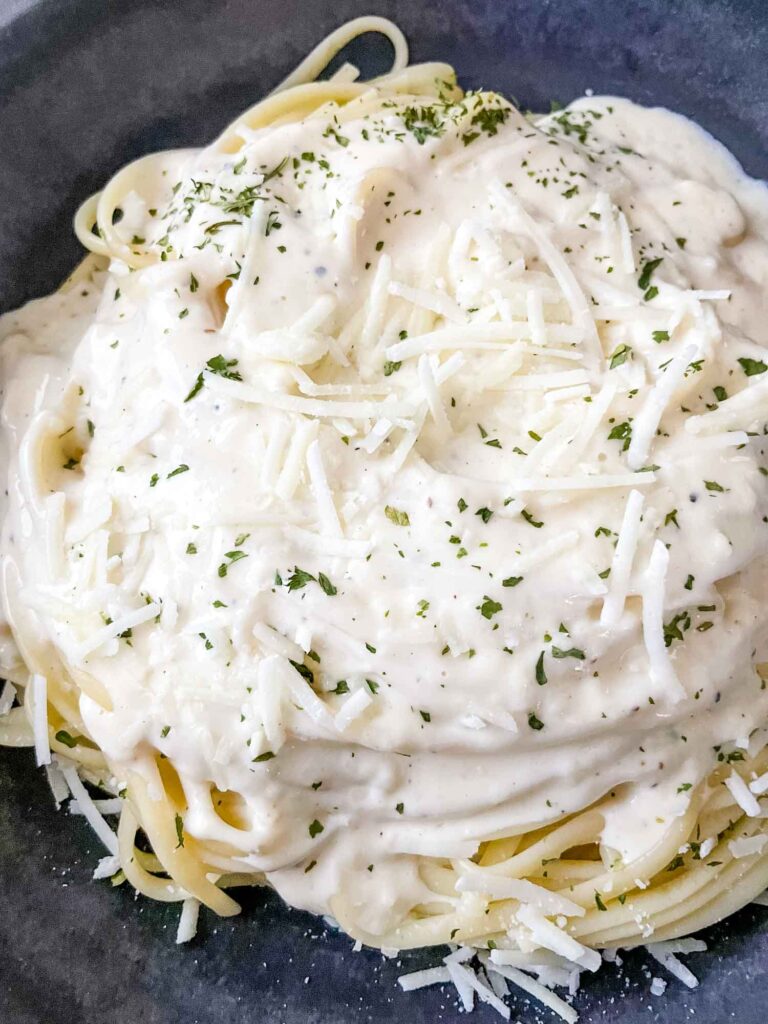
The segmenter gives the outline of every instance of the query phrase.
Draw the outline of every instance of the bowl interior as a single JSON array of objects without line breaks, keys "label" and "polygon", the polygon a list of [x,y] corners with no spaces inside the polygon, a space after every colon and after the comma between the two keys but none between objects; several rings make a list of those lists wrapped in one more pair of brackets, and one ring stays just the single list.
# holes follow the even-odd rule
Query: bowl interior
[{"label": "bowl interior", "polygon": [[[349,17],[376,12],[396,19],[410,37],[413,60],[440,59],[454,63],[465,86],[498,88],[532,109],[548,109],[553,98],[564,103],[589,89],[671,107],[694,117],[732,150],[751,174],[768,178],[768,106],[765,83],[768,7],[763,0],[424,0],[378,0],[370,5],[353,0],[136,0],[122,4],[91,0],[7,0],[0,22],[0,311],[52,290],[75,264],[80,250],[69,225],[76,206],[125,161],[158,148],[203,144],[288,72],[323,35]],[[350,941],[264,892],[243,892],[244,916],[228,922],[203,913],[199,936],[189,948],[173,945],[178,909],[133,899],[127,888],[89,880],[101,850],[82,820],[55,813],[49,791],[29,752],[0,750],[0,946],[0,1018],[19,1024],[64,1024],[107,1019],[114,1024],[219,1024],[383,1024],[401,1015],[415,1024],[462,1021],[453,994],[438,989],[403,995],[394,982],[399,973],[435,962],[435,954],[417,953],[390,961],[373,952],[352,953]],[[576,1002],[583,1022],[677,1022],[694,1014],[698,1024],[722,1024],[727,1012],[745,1024],[764,1020],[768,911],[752,906],[706,934],[714,952],[687,958],[703,984],[692,993],[672,980],[663,1000],[649,996],[650,977],[663,971],[640,951],[585,982]],[[387,44],[370,37],[353,45],[347,55],[371,75],[386,68]],[[553,1021],[552,1015],[522,997],[511,1000],[513,1019]],[[474,1017],[478,1024],[498,1018],[483,1006]]]}]

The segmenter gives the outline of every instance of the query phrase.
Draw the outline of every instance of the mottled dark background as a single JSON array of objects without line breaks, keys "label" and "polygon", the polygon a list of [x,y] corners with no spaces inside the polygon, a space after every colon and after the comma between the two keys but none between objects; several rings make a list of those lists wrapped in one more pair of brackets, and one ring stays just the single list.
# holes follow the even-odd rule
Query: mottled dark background
[{"label": "mottled dark background", "polygon": [[[0,0],[0,310],[52,289],[79,258],[69,222],[78,204],[125,161],[156,148],[205,143],[237,113],[269,89],[328,31],[349,17],[369,12],[393,16],[409,34],[414,60],[441,59],[454,63],[465,85],[499,88],[531,108],[546,109],[553,98],[566,102],[588,88],[670,106],[696,118],[734,151],[752,174],[768,178],[768,2],[761,0],[341,0]],[[382,1024],[399,1017],[413,1024],[455,1024],[461,1019],[452,993],[432,989],[404,996],[394,984],[402,965],[371,952],[353,954],[348,940],[263,893],[246,895],[244,915],[223,923],[204,911],[198,938],[185,948],[173,945],[178,910],[133,899],[127,889],[88,881],[101,851],[82,820],[55,813],[44,779],[33,771],[30,752],[4,750],[0,755],[0,1024]],[[665,973],[640,952],[586,982],[576,1001],[583,1024],[728,1024],[763,1024],[768,996],[768,910],[751,906],[707,935],[711,951],[686,958],[702,984],[692,993],[673,980],[662,999],[649,995],[650,976]],[[351,49],[367,72],[383,69],[387,45],[370,40]],[[511,1001],[514,1021],[555,1020],[522,997]],[[418,954],[402,958],[408,970],[435,960]],[[484,1006],[474,1014],[477,1024],[501,1019]]]}]

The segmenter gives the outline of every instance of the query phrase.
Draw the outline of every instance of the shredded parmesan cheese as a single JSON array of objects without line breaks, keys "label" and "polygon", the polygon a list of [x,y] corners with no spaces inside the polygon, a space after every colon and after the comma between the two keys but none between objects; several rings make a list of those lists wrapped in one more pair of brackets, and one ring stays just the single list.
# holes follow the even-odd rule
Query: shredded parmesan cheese
[{"label": "shredded parmesan cheese", "polygon": [[72,794],[81,809],[84,816],[98,837],[111,855],[118,856],[118,846],[116,834],[109,827],[95,805],[80,779],[74,766],[60,763],[61,770]]},{"label": "shredded parmesan cheese", "polygon": [[591,971],[597,971],[601,964],[601,957],[598,951],[590,949],[577,941],[565,931],[549,920],[534,905],[524,904],[515,912],[519,922],[527,927],[536,943]]},{"label": "shredded parmesan cheese", "polygon": [[10,711],[13,706],[17,693],[16,689],[9,679],[7,679],[0,694],[0,717],[6,716]]},{"label": "shredded parmesan cheese", "polygon": [[730,852],[735,859],[739,859],[761,853],[768,839],[768,835],[764,834],[760,834],[747,837],[742,837],[729,841],[728,846]]},{"label": "shredded parmesan cheese", "polygon": [[678,700],[684,697],[685,693],[675,673],[665,644],[663,623],[664,595],[666,577],[669,561],[669,552],[662,541],[656,540],[654,544],[642,587],[642,606],[643,636],[649,660],[651,679],[671,700]]},{"label": "shredded parmesan cheese", "polygon": [[725,780],[725,785],[728,789],[736,802],[748,817],[756,817],[760,815],[761,811],[760,805],[748,786],[737,772],[733,771],[729,777]]},{"label": "shredded parmesan cheese", "polygon": [[[496,994],[479,980],[476,974],[466,967],[457,963],[447,963],[447,969],[461,995],[464,991],[464,986],[475,992],[481,1001],[487,1003],[501,1015],[505,1020],[509,1020],[511,1016],[510,1010]],[[462,999],[465,1009],[472,1010],[472,1001],[464,995]]]},{"label": "shredded parmesan cheese", "polygon": [[51,756],[49,742],[49,732],[47,702],[47,681],[45,677],[35,673],[31,679],[33,726],[36,761],[39,766],[48,765],[51,761]]},{"label": "shredded parmesan cheese", "polygon": [[110,855],[100,859],[94,871],[92,876],[94,880],[102,880],[114,876],[120,869],[120,861],[119,857]]},{"label": "shredded parmesan cheese", "polygon": [[149,603],[138,609],[127,613],[95,632],[77,648],[77,656],[79,660],[83,660],[90,654],[128,630],[151,620],[161,613],[162,605],[154,603]]},{"label": "shredded parmesan cheese", "polygon": [[629,586],[629,580],[638,540],[644,499],[642,493],[633,489],[628,495],[618,540],[614,551],[609,578],[609,591],[605,598],[600,621],[602,626],[609,628],[614,627],[622,615]]},{"label": "shredded parmesan cheese", "polygon": [[674,954],[663,949],[660,944],[651,944],[646,946],[646,948],[652,957],[664,967],[676,978],[682,982],[685,986],[691,989],[696,988],[699,983],[697,978],[693,974]]},{"label": "shredded parmesan cheese", "polygon": [[325,471],[319,442],[316,438],[309,446],[307,450],[307,463],[319,513],[319,518],[323,528],[323,532],[329,536],[336,537],[342,536],[342,531]]},{"label": "shredded parmesan cheese", "polygon": [[397,980],[403,991],[408,992],[416,990],[436,984],[443,984],[451,981],[451,977],[447,967],[441,966],[422,970],[399,976]]},{"label": "shredded parmesan cheese", "polygon": [[536,244],[542,257],[560,286],[572,311],[574,322],[579,327],[583,339],[588,345],[590,360],[594,370],[603,369],[604,359],[596,327],[587,300],[572,271],[562,254],[537,222],[528,213],[510,191],[505,189],[499,181],[493,181],[489,186],[489,193],[493,200],[512,217],[512,225],[519,223]]},{"label": "shredded parmesan cheese", "polygon": [[197,933],[198,918],[201,904],[200,901],[194,898],[188,898],[183,901],[176,936],[176,944],[182,944],[191,941]]},{"label": "shredded parmesan cheese", "polygon": [[340,732],[344,732],[373,702],[371,694],[365,689],[361,687],[349,696],[335,716],[334,721],[336,727]]},{"label": "shredded parmesan cheese", "polygon": [[647,461],[652,440],[667,407],[675,391],[681,382],[688,366],[694,361],[697,351],[696,346],[687,346],[680,354],[675,357],[657,381],[632,425],[632,435],[627,455],[627,462],[631,469],[636,470],[641,469]]},{"label": "shredded parmesan cheese", "polygon": [[430,357],[424,353],[419,359],[418,368],[419,378],[432,416],[441,435],[445,436],[451,432],[450,424],[443,404],[440,395],[430,361]]},{"label": "shredded parmesan cheese", "polygon": [[575,1024],[578,1019],[578,1013],[562,999],[550,991],[542,984],[529,977],[517,968],[499,963],[496,957],[497,951],[493,950],[491,954],[491,958],[488,967],[499,974],[530,995],[559,1016],[568,1024]]},{"label": "shredded parmesan cheese", "polygon": [[732,429],[752,430],[760,427],[765,418],[765,411],[768,404],[768,378],[761,376],[756,383],[750,385],[719,404],[715,410],[701,415],[690,416],[686,419],[685,428],[688,432],[695,435],[712,433]]},{"label": "shredded parmesan cheese", "polygon": [[388,287],[389,294],[400,297],[416,305],[426,309],[446,319],[456,323],[465,323],[467,319],[466,315],[458,304],[447,295],[418,288],[413,288],[392,280]]}]

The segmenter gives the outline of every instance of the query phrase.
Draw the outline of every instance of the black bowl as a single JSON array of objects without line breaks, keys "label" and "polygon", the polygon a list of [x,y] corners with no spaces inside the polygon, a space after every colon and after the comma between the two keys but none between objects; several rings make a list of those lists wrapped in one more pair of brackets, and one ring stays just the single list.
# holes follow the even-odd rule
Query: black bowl
[{"label": "black bowl", "polygon": [[[52,290],[77,261],[79,248],[69,226],[77,204],[127,160],[157,148],[202,144],[280,79],[328,31],[349,17],[375,12],[397,19],[412,43],[413,58],[450,60],[466,85],[498,88],[534,109],[547,109],[551,99],[566,101],[589,89],[626,95],[642,103],[667,105],[693,117],[731,148],[751,174],[768,178],[768,4],[761,0],[375,0],[66,0],[0,0],[0,310]],[[404,995],[394,983],[398,973],[436,961],[428,952],[389,962],[374,952],[353,953],[348,939],[263,892],[243,892],[244,915],[224,922],[204,911],[198,936],[189,947],[173,945],[178,909],[134,899],[127,888],[89,881],[101,849],[81,819],[55,813],[48,789],[27,751],[0,751],[0,1021],[6,1024],[380,1024],[400,1016],[415,1024],[454,1024],[461,1019],[452,993],[436,989]],[[751,906],[705,934],[711,951],[686,958],[702,984],[693,992],[672,979],[664,998],[650,996],[650,977],[665,972],[640,951],[586,981],[575,1002],[583,1022],[762,1023],[768,991],[768,910]],[[370,39],[351,48],[366,73],[374,73],[386,64],[386,43]],[[513,1020],[554,1020],[553,1015],[521,997],[511,999]],[[480,1024],[500,1019],[486,1006],[472,1018]]]}]

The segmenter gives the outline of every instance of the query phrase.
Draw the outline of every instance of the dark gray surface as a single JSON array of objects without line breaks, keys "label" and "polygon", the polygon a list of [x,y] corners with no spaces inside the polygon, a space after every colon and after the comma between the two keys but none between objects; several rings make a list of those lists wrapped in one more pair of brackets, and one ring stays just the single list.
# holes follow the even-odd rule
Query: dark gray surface
[{"label": "dark gray surface", "polygon": [[[323,34],[350,16],[371,12],[394,16],[410,36],[414,58],[453,61],[465,84],[501,88],[535,109],[591,89],[618,92],[646,103],[664,103],[695,117],[733,150],[753,174],[768,177],[768,4],[763,0],[426,0],[335,1],[289,0],[0,0],[0,310],[52,289],[75,262],[79,251],[68,227],[76,205],[126,160],[159,147],[203,143],[291,68]],[[435,989],[403,996],[394,984],[402,966],[369,952],[352,954],[349,941],[265,894],[245,894],[245,914],[225,923],[204,912],[199,937],[188,947],[173,945],[178,910],[134,900],[126,889],[88,881],[101,851],[81,821],[55,812],[43,778],[33,771],[29,752],[0,751],[0,1024],[379,1024],[401,1017],[413,1024],[453,1024],[461,1019],[452,995]],[[662,1000],[649,995],[650,974],[664,974],[641,953],[630,957],[620,973],[609,967],[586,983],[576,1002],[585,1023],[722,1024],[763,1022],[768,998],[768,910],[750,907],[708,934],[712,951],[687,958],[703,984],[692,993],[673,980]],[[513,1020],[554,1020],[522,998],[513,1005]],[[372,72],[383,58],[384,46],[358,46]],[[404,959],[409,970],[435,960],[434,956],[416,954]],[[479,1024],[500,1019],[483,1007],[472,1018]]]}]

